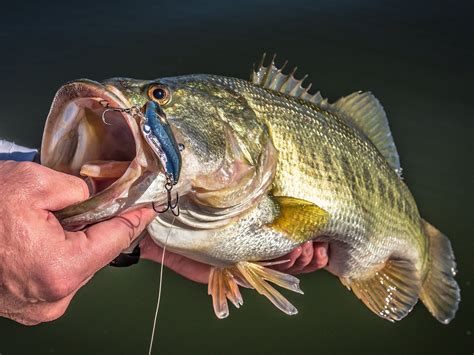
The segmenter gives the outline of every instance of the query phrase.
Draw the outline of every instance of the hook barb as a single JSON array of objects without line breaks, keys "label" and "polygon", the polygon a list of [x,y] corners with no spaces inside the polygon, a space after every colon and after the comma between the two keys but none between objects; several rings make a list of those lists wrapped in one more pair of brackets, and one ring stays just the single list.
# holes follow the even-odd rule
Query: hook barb
[{"label": "hook barb", "polygon": [[167,192],[167,203],[166,207],[162,210],[158,210],[154,201],[152,204],[153,210],[158,213],[161,214],[167,212],[169,209],[173,215],[177,217],[180,213],[179,204],[179,195],[180,194],[176,193],[176,200],[174,204],[172,202],[172,196],[171,191],[172,193],[173,184],[171,176],[168,175],[167,178],[166,185],[165,183],[165,188]]},{"label": "hook barb", "polygon": [[112,124],[108,122],[107,121],[105,116],[107,112],[112,111],[114,111],[114,109],[108,108],[107,109],[103,111],[102,116],[102,120],[104,124],[111,126]]}]

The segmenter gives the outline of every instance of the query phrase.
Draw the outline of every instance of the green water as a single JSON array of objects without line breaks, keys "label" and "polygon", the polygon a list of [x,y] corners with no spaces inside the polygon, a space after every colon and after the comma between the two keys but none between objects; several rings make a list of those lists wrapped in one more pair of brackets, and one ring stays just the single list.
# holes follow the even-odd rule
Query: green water
[{"label": "green water", "polygon": [[[157,324],[155,353],[238,354],[257,353],[288,354],[472,354],[474,328],[472,195],[473,85],[473,28],[468,9],[455,2],[441,6],[429,1],[320,1],[306,2],[260,1],[152,2],[139,0],[86,3],[24,2],[2,6],[0,17],[0,136],[31,146],[39,146],[44,122],[54,93],[62,83],[80,77],[98,80],[113,76],[148,78],[194,73],[210,73],[247,78],[253,61],[258,61],[262,52],[276,53],[309,74],[314,87],[331,99],[359,90],[372,90],[386,108],[401,158],[406,181],[417,201],[422,215],[450,237],[457,258],[462,299],[456,319],[448,326],[440,325],[420,303],[407,318],[395,325],[377,318],[332,276],[323,271],[301,277],[304,296],[285,293],[301,312],[297,316],[289,317],[277,311],[266,299],[249,290],[243,290],[245,305],[239,310],[232,309],[229,319],[219,321],[215,318],[205,286],[194,284],[166,270],[161,312]],[[128,269],[105,268],[76,296],[65,316],[56,322],[28,328],[0,318],[0,354],[143,354],[147,351],[157,293],[159,268],[157,264],[142,262]]]}]

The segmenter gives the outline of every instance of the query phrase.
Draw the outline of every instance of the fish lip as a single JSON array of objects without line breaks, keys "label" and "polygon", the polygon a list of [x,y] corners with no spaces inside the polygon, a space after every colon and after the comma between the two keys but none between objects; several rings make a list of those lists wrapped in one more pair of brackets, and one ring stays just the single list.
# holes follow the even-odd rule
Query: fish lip
[{"label": "fish lip", "polygon": [[[46,121],[41,148],[41,164],[51,168],[66,173],[79,176],[80,166],[85,162],[75,156],[77,148],[73,147],[72,140],[66,136],[72,132],[76,135],[76,126],[82,119],[78,113],[66,114],[67,106],[79,99],[89,99],[99,102],[105,100],[110,107],[125,109],[131,107],[130,103],[124,95],[117,89],[110,85],[104,85],[96,81],[85,79],[80,79],[64,84],[57,92],[54,98]],[[119,112],[131,132],[134,142],[130,144],[135,146],[135,152],[127,171],[135,170],[139,177],[147,170],[158,169],[162,168],[157,159],[149,151],[142,140],[139,124],[134,116],[127,112]],[[114,189],[116,184],[123,178],[119,178],[116,182],[100,192],[79,203],[59,211],[59,215],[67,222],[62,225],[73,224],[77,216],[83,216],[93,210],[104,209],[115,201],[108,201],[102,205],[88,203],[103,192]],[[69,153],[73,153],[71,157],[65,156],[62,152],[58,152],[58,143],[63,144],[62,148],[69,148]],[[107,218],[103,214],[101,218],[91,217],[86,224],[91,224]],[[122,191],[126,185],[131,186],[134,180],[120,183]],[[62,129],[62,133],[57,132]],[[107,217],[111,217],[118,212]]]}]

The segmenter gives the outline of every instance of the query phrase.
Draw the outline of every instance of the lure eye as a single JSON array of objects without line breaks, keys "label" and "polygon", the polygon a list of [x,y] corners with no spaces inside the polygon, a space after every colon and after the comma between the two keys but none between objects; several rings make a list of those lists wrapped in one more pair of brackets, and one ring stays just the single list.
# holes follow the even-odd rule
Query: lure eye
[{"label": "lure eye", "polygon": [[143,128],[144,133],[148,134],[149,133],[151,132],[151,127],[149,125],[145,124],[144,123]]},{"label": "lure eye", "polygon": [[165,105],[170,102],[171,98],[171,93],[168,87],[162,84],[155,84],[157,85],[153,85],[148,88],[148,94],[149,98],[157,103],[161,106]]}]

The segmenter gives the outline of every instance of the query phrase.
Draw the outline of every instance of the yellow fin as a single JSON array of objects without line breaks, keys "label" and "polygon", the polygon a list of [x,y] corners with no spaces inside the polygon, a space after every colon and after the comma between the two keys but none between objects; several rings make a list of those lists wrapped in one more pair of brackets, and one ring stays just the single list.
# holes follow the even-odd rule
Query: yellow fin
[{"label": "yellow fin", "polygon": [[378,150],[385,158],[391,167],[401,176],[401,170],[399,157],[384,109],[377,98],[371,92],[360,92],[360,91],[341,98],[331,105],[325,102],[320,105],[324,108],[328,108],[334,111],[341,113],[345,119],[350,125],[354,126],[366,136],[375,146]]},{"label": "yellow fin", "polygon": [[303,293],[299,287],[299,281],[296,277],[270,269],[257,262],[240,262],[235,265],[227,268],[213,267],[209,277],[208,294],[212,296],[214,311],[217,317],[221,319],[227,317],[229,313],[227,299],[230,300],[238,309],[243,303],[242,297],[239,290],[238,285],[254,288],[261,294],[267,297],[275,306],[288,315],[292,315],[297,314],[297,310],[289,301],[266,281],[269,281],[279,286],[301,294]]},{"label": "yellow fin", "polygon": [[460,299],[460,290],[458,285],[454,278],[456,271],[456,265],[451,245],[447,237],[427,222],[423,220],[422,222],[425,234],[429,241],[429,269],[420,294],[420,298],[433,316],[442,323],[447,324],[453,319],[457,310]]},{"label": "yellow fin", "polygon": [[404,260],[388,260],[382,269],[367,278],[361,279],[341,279],[342,283],[353,291],[356,296],[371,310],[379,316],[392,322],[404,318],[412,309],[417,302],[419,293],[421,288],[421,282],[419,278],[418,273],[412,262]]},{"label": "yellow fin", "polygon": [[272,197],[279,207],[279,215],[273,222],[264,225],[285,234],[291,240],[302,243],[312,239],[317,231],[322,229],[326,225],[329,220],[329,213],[312,203],[304,200],[285,196],[274,196]]}]

